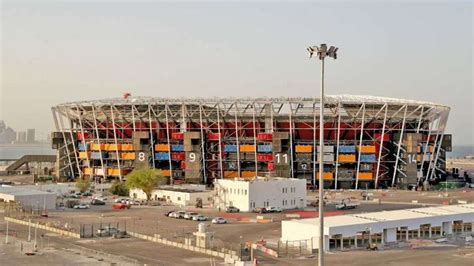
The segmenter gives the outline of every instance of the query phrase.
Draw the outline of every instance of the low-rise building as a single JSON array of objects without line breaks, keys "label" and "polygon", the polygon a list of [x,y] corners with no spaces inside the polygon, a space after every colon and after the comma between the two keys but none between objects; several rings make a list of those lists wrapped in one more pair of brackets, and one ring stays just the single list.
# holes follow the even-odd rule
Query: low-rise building
[{"label": "low-rise building", "polygon": [[[205,185],[181,185],[179,186],[164,186],[156,189],[152,192],[151,197],[152,200],[161,200],[181,206],[193,206],[200,200],[203,205],[209,205],[213,203],[213,192],[210,190],[206,190]],[[140,189],[130,189],[130,197],[136,199],[146,200],[147,198],[145,193]]]},{"label": "low-rise building", "polygon": [[9,202],[15,202],[20,203],[23,207],[35,209],[39,210],[44,209],[55,209],[57,197],[56,193],[37,190],[19,187],[9,186],[0,186],[0,201]]},{"label": "low-rise building", "polygon": [[289,209],[302,208],[306,207],[306,180],[302,179],[284,178],[269,178],[259,177],[253,180],[235,179],[218,179],[215,183],[215,207],[220,208],[224,208],[230,206],[236,207],[245,212],[251,211],[256,208],[278,207],[284,209]]},{"label": "low-rise building", "polygon": [[[338,250],[365,247],[370,244],[385,244],[414,239],[422,239],[439,238],[453,234],[474,233],[474,204],[441,206],[378,212],[343,215],[324,218],[324,250]],[[282,235],[281,240],[291,245],[304,246],[310,249],[319,249],[319,222],[318,218],[282,221]]]}]

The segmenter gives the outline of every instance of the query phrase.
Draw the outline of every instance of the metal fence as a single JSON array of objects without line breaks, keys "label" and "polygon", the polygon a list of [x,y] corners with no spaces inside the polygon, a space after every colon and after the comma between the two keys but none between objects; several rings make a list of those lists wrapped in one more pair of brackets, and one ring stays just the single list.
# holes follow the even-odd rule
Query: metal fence
[{"label": "metal fence", "polygon": [[310,255],[314,253],[313,246],[313,239],[306,239],[306,240],[284,241],[278,241],[276,247],[275,247],[279,257],[294,257],[305,256]]},{"label": "metal fence", "polygon": [[125,221],[118,222],[106,222],[86,224],[79,224],[79,233],[82,239],[83,238],[106,237],[118,237],[125,236],[127,231],[127,225]]}]

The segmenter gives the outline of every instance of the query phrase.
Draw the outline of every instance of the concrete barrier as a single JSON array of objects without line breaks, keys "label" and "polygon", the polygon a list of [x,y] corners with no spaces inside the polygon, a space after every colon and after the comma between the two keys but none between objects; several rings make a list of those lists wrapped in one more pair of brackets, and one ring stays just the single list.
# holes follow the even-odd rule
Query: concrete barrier
[{"label": "concrete barrier", "polygon": [[40,229],[56,233],[62,236],[66,236],[74,238],[81,239],[80,234],[56,228],[38,224],[33,222],[30,223],[30,222],[12,218],[10,217],[4,217],[4,220],[7,221],[18,224],[22,225],[31,226],[31,227]]},{"label": "concrete barrier", "polygon": [[188,250],[208,255],[226,259],[224,260],[238,261],[239,257],[237,256],[235,251],[229,250],[223,250],[223,252],[220,252],[195,246],[183,244],[181,243],[155,237],[151,237],[146,235],[128,231],[130,232],[126,232],[131,236],[141,239],[170,246],[174,247]]}]

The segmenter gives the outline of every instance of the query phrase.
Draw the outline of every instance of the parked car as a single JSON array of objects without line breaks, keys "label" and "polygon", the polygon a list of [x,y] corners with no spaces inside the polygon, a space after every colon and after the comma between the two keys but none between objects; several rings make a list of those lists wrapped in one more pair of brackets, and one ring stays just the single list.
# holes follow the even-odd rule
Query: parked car
[{"label": "parked car", "polygon": [[199,214],[195,212],[194,212],[186,212],[183,216],[184,219],[190,220],[193,218],[191,217]]},{"label": "parked car", "polygon": [[260,214],[269,212],[266,210],[268,209],[261,207],[263,208],[255,208],[251,211],[255,213],[260,213]]},{"label": "parked car", "polygon": [[206,216],[202,215],[196,215],[192,217],[192,220],[195,221],[207,221],[208,219]]},{"label": "parked car", "polygon": [[112,205],[112,208],[115,209],[130,209],[131,205],[129,205],[121,203],[116,203]]},{"label": "parked car", "polygon": [[185,214],[187,213],[184,211],[178,211],[176,212],[175,213],[174,218],[181,219],[183,219]]},{"label": "parked car", "polygon": [[228,207],[224,210],[228,213],[234,213],[239,212],[241,211],[237,208],[233,206],[230,206]]},{"label": "parked car", "polygon": [[272,213],[279,213],[283,211],[283,209],[279,207],[269,207],[265,210],[267,210],[267,212]]},{"label": "parked car", "polygon": [[97,229],[97,234],[101,236],[112,235],[117,233],[120,231],[116,228],[112,227],[105,227]]},{"label": "parked car", "polygon": [[92,196],[92,193],[88,192],[84,192],[83,194],[82,192],[82,196],[87,197]]},{"label": "parked car", "polygon": [[117,203],[124,203],[124,201],[128,200],[125,198],[117,198],[117,200],[116,198],[114,202]]},{"label": "parked car", "polygon": [[89,205],[82,203],[77,205],[76,205],[72,208],[77,209],[89,209],[90,207]]},{"label": "parked car", "polygon": [[93,205],[104,205],[107,204],[103,201],[97,199],[93,199],[90,204]]},{"label": "parked car", "polygon": [[165,213],[164,216],[169,217],[171,216],[169,215],[175,211],[169,211]]},{"label": "parked car", "polygon": [[226,224],[227,222],[227,220],[221,217],[217,217],[211,220],[213,221],[210,221],[214,224]]}]

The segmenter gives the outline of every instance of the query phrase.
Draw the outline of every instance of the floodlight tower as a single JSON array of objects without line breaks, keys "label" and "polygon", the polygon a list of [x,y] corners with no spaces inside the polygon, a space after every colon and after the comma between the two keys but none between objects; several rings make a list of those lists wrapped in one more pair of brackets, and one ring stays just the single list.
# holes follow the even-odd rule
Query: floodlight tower
[{"label": "floodlight tower", "polygon": [[320,108],[319,137],[319,186],[318,184],[319,192],[319,237],[318,260],[318,266],[324,266],[324,226],[323,209],[324,197],[323,195],[324,177],[323,150],[324,142],[324,59],[328,56],[334,59],[338,58],[336,53],[338,48],[331,46],[328,50],[326,44],[322,44],[319,46],[311,46],[307,48],[311,59],[315,53],[321,61],[321,75],[320,98]]}]

